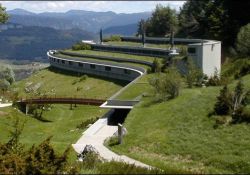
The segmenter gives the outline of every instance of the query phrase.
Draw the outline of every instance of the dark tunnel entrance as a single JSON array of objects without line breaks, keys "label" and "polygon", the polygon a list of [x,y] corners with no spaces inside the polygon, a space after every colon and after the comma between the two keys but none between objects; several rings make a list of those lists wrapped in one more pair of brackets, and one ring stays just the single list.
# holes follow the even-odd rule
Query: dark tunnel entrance
[{"label": "dark tunnel entrance", "polygon": [[112,109],[112,111],[110,115],[108,117],[108,125],[112,125],[114,126],[119,124],[117,123],[123,124],[127,116],[131,109]]}]

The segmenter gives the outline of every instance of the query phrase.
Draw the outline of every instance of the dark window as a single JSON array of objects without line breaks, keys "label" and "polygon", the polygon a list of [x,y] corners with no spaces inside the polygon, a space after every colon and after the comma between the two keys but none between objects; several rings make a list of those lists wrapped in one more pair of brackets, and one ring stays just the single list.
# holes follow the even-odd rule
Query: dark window
[{"label": "dark window", "polygon": [[188,53],[191,54],[195,54],[196,53],[196,49],[194,48],[188,48]]},{"label": "dark window", "polygon": [[83,63],[78,63],[79,68],[80,67],[83,67]]},{"label": "dark window", "polygon": [[105,66],[105,70],[107,71],[111,71],[111,67]]},{"label": "dark window", "polygon": [[62,60],[62,64],[65,64],[65,60]]},{"label": "dark window", "polygon": [[72,65],[73,64],[72,61],[69,61],[69,65]]},{"label": "dark window", "polygon": [[59,63],[59,59],[57,59],[58,64]]},{"label": "dark window", "polygon": [[90,68],[93,69],[97,68],[96,67],[94,64],[90,64]]},{"label": "dark window", "polygon": [[130,70],[124,69],[124,73],[126,74],[130,74],[132,72]]},{"label": "dark window", "polygon": [[54,57],[53,59],[54,63],[56,60]]}]

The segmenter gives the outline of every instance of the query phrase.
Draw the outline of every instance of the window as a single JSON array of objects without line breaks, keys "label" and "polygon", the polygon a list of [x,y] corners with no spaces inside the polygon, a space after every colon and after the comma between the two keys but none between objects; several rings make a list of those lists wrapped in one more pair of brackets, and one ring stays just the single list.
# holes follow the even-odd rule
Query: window
[{"label": "window", "polygon": [[126,69],[124,69],[124,73],[127,74],[131,74],[131,71]]},{"label": "window", "polygon": [[79,68],[80,67],[83,67],[83,63],[78,63]]},{"label": "window", "polygon": [[65,64],[65,60],[62,60],[62,64]]},{"label": "window", "polygon": [[70,64],[68,65],[72,65],[73,64],[72,61],[67,62]]},{"label": "window", "polygon": [[59,59],[57,59],[58,64],[59,63]]},{"label": "window", "polygon": [[96,67],[94,64],[90,64],[90,68],[93,69],[97,68]]},{"label": "window", "polygon": [[191,54],[195,54],[196,52],[196,48],[188,48],[188,53]]},{"label": "window", "polygon": [[107,71],[111,71],[111,67],[105,66],[105,70]]}]

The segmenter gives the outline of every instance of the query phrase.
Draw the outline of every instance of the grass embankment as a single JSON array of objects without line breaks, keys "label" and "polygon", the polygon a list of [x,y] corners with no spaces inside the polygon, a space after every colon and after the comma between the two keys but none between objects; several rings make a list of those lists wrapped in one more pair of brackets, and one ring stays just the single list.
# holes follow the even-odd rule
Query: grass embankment
[{"label": "grass embankment", "polygon": [[[123,46],[130,46],[139,47],[143,47],[142,43],[140,42],[136,42],[120,41],[111,41],[107,42],[104,42],[104,44],[114,45]],[[166,49],[168,49],[172,46],[169,44],[156,44],[146,43],[144,47],[155,48]],[[187,47],[185,45],[175,45],[176,49],[177,48]]]},{"label": "grass embankment", "polygon": [[114,63],[119,66],[120,64],[120,66],[129,65],[133,66],[140,67],[144,68],[146,70],[150,68],[151,67],[143,64],[132,63],[130,62],[125,62],[113,61],[101,59],[93,58],[86,58],[74,56],[65,55],[63,54],[57,54],[59,53],[56,54],[54,55],[60,58],[69,59],[79,61],[77,60],[82,61],[80,60],[84,61],[88,61],[91,62],[91,61],[95,61],[101,64],[105,64],[105,63],[107,64],[112,63],[110,64]]},{"label": "grass embankment", "polygon": [[1,142],[6,142],[9,138],[9,131],[14,129],[10,126],[16,117],[20,118],[21,121],[25,123],[23,131],[19,141],[29,147],[33,144],[39,144],[49,136],[53,136],[51,142],[55,149],[56,150],[62,153],[66,148],[77,141],[81,135],[84,129],[77,129],[77,127],[81,122],[91,118],[101,117],[107,110],[98,108],[100,107],[78,105],[71,110],[70,109],[70,105],[52,105],[51,111],[45,111],[43,115],[44,119],[48,120],[47,122],[43,122],[32,117],[24,115],[23,113],[11,107],[5,108],[1,108],[1,112],[0,119],[1,119],[0,126],[0,134]]},{"label": "grass embankment", "polygon": [[24,88],[33,89],[39,88],[34,91],[40,91],[40,92],[48,94],[48,96],[68,97],[89,98],[102,99],[106,99],[120,89],[124,84],[124,82],[118,81],[112,81],[108,79],[101,79],[90,76],[86,77],[86,79],[82,78],[82,76],[77,76],[77,74],[64,71],[57,69],[44,69],[37,72],[28,78],[21,81],[15,83],[14,88],[19,92],[19,96],[24,97],[34,96],[31,89],[31,92],[26,92]]},{"label": "grass embankment", "polygon": [[[26,116],[19,111],[11,107],[7,108],[0,108],[0,138],[1,138],[0,142],[6,142],[9,138],[9,131],[14,128],[9,127],[13,122],[14,118],[17,117],[21,119],[21,121],[25,121],[25,125],[21,137],[20,141],[25,144],[25,148],[29,148],[33,144],[39,144],[49,136],[53,136],[51,142],[55,149],[57,151],[62,153],[66,148],[79,139],[84,129],[77,129],[77,125],[90,119],[94,119],[97,117],[102,117],[107,111],[106,109],[102,109],[97,106],[91,106],[77,105],[77,107],[70,111],[70,105],[52,105],[52,110],[44,112],[42,118],[48,120],[48,122],[43,122],[30,116]],[[106,99],[120,89],[125,83],[118,81],[114,82],[109,79],[99,79],[91,76],[81,80],[82,76],[78,76],[76,74],[56,69],[45,69],[35,73],[28,78],[18,82],[12,87],[19,92],[19,96],[24,98],[34,95],[34,92],[26,93],[25,91],[25,87],[30,89],[34,88],[36,92],[46,93],[48,96],[71,97]],[[71,161],[76,161],[76,153],[71,148],[70,157]],[[37,84],[41,84],[38,89]]]},{"label": "grass embankment", "polygon": [[[105,56],[115,57],[127,59],[141,60],[144,61],[153,62],[155,58],[155,57],[148,56],[144,56],[134,55],[112,52],[97,51],[91,50],[84,50],[74,51],[70,49],[66,49],[68,50],[63,50],[65,51],[75,53],[86,54],[90,55]],[[163,58],[162,58],[158,58],[156,59],[163,60]]]},{"label": "grass embankment", "polygon": [[[129,114],[125,122],[128,133],[124,138],[123,144],[111,146],[111,149],[117,153],[124,154],[148,164],[167,170],[167,172],[176,172],[217,173],[248,173],[250,170],[250,153],[249,149],[250,139],[249,135],[250,131],[250,125],[245,123],[225,126],[221,126],[215,129],[215,119],[207,116],[212,111],[221,87],[209,87],[203,88],[183,89],[180,96],[173,100],[161,103],[153,103],[153,97],[144,97],[141,103],[135,107]],[[250,74],[242,78],[246,89],[250,89]],[[230,88],[233,89],[237,81],[230,84]],[[147,89],[140,92],[151,92]]]}]

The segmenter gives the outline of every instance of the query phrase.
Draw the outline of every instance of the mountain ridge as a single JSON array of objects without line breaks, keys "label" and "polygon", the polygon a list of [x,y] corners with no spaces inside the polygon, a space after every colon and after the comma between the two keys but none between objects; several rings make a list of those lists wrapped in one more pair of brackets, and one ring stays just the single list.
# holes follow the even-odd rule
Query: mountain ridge
[{"label": "mountain ridge", "polygon": [[111,11],[103,12],[99,12],[80,10],[70,10],[66,12],[50,12],[36,13],[30,12],[26,10],[20,9],[15,9],[7,11],[10,15],[9,22],[20,24],[26,26],[31,26],[50,27],[56,29],[65,30],[75,28],[79,28],[88,31],[94,32],[98,32],[100,28],[106,28],[114,26],[123,26],[136,23],[140,20],[149,18],[152,12],[131,13],[125,14],[127,13],[116,13]]}]

